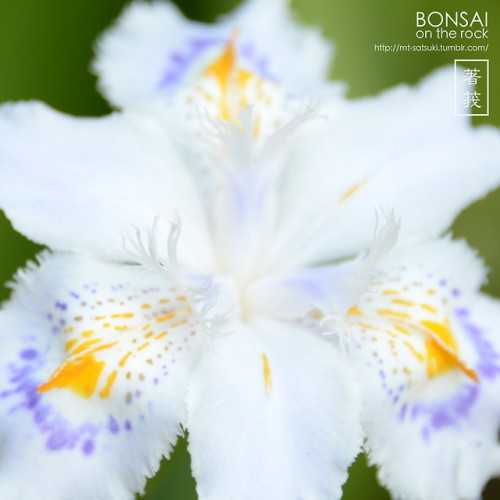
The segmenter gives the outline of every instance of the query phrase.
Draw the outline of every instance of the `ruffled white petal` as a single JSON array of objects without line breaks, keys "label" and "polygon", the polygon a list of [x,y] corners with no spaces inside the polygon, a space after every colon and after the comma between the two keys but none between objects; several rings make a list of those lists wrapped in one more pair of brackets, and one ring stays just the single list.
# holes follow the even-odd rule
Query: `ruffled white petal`
[{"label": "ruffled white petal", "polygon": [[369,288],[347,315],[350,357],[361,380],[367,447],[372,463],[378,465],[380,481],[398,498],[407,500],[473,500],[480,498],[481,490],[490,477],[500,473],[500,449],[497,438],[500,421],[500,402],[498,395],[500,376],[500,342],[498,332],[500,304],[477,294],[484,277],[484,269],[464,243],[439,241],[399,252],[388,258]]},{"label": "ruffled white petal", "polygon": [[324,326],[327,321],[337,323],[342,322],[346,311],[356,303],[369,285],[377,266],[390,252],[394,247],[400,227],[393,214],[388,214],[382,226],[376,228],[374,240],[369,250],[356,258],[334,264],[298,269],[282,273],[274,273],[254,281],[246,291],[245,298],[249,308],[274,318],[290,322],[305,322],[314,329],[325,332]]},{"label": "ruffled white petal", "polygon": [[164,2],[147,3],[135,2],[126,9],[115,25],[99,40],[94,70],[98,74],[101,91],[116,106],[129,106],[150,99],[156,95],[167,95],[201,75],[211,61],[215,60],[237,30],[237,50],[242,63],[254,73],[268,80],[282,82],[293,88],[305,90],[325,85],[330,58],[330,47],[315,30],[301,27],[294,22],[286,1],[250,0],[230,15],[222,19],[218,24],[210,25],[186,20],[174,5]]},{"label": "ruffled white petal", "polygon": [[264,0],[246,0],[236,12],[223,20],[227,23],[237,28],[241,26],[242,41],[241,46],[244,57],[254,58],[256,68],[264,66],[269,72],[270,76],[294,89],[313,94],[322,88],[327,86],[327,82],[332,56],[332,43],[324,39],[317,28],[303,26],[296,22],[288,0],[275,0],[271,2]]},{"label": "ruffled white petal", "polygon": [[107,264],[72,255],[45,256],[41,268],[20,274],[12,299],[0,313],[0,333],[3,345],[0,355],[0,411],[2,415],[0,427],[0,497],[5,499],[70,498],[77,500],[134,498],[134,493],[143,490],[145,480],[157,470],[162,455],[168,455],[185,418],[185,400],[188,378],[206,339],[199,322],[182,290],[163,276],[134,266]]},{"label": "ruffled white petal", "polygon": [[101,118],[76,118],[63,115],[40,103],[5,104],[0,110],[0,204],[17,229],[33,240],[56,249],[90,252],[122,260],[132,260],[123,243],[140,231],[145,239],[150,232],[157,217],[156,238],[160,253],[165,256],[171,222],[178,216],[183,225],[179,243],[179,255],[183,263],[199,269],[210,265],[212,248],[204,212],[195,182],[180,157],[172,137],[172,131],[158,121],[132,113],[116,114]]},{"label": "ruffled white petal", "polygon": [[371,240],[374,214],[380,208],[392,208],[402,221],[400,240],[406,243],[441,234],[466,205],[483,196],[500,183],[500,133],[493,128],[485,126],[472,128],[466,118],[454,116],[453,98],[454,76],[450,69],[436,71],[414,88],[399,86],[375,97],[349,101],[331,100],[320,112],[328,116],[328,121],[312,123],[310,135],[316,134],[316,139],[297,151],[287,167],[291,173],[283,184],[281,216],[271,268],[291,267],[353,255],[367,248]]},{"label": "ruffled white petal", "polygon": [[347,479],[346,470],[357,452],[360,438],[357,390],[347,365],[332,346],[305,329],[266,319],[253,319],[247,324],[237,324],[235,333],[214,340],[211,351],[196,370],[188,395],[188,428],[193,471],[201,500],[230,500],[234,499],[285,500],[293,499],[316,500],[341,498],[341,484]]}]

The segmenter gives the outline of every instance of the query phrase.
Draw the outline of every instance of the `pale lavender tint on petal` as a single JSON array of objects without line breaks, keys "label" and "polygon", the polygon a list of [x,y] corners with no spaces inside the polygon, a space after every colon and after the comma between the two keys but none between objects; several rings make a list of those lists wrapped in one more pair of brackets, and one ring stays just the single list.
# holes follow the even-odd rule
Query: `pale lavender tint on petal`
[{"label": "pale lavender tint on petal", "polygon": [[224,45],[228,39],[224,37],[193,37],[188,40],[184,49],[173,52],[167,55],[167,66],[159,83],[159,87],[165,89],[169,89],[177,86],[195,61],[204,53],[211,48]]},{"label": "pale lavender tint on petal", "polygon": [[317,280],[306,277],[301,276],[297,277],[292,276],[282,282],[284,286],[288,289],[297,290],[299,294],[306,295],[312,298],[323,298],[326,294],[323,284]]},{"label": "pale lavender tint on petal", "polygon": [[470,410],[476,402],[480,394],[480,386],[477,384],[467,384],[460,389],[455,395],[443,401],[435,402],[432,404],[418,404],[413,407],[411,415],[412,419],[424,419],[425,422],[421,430],[424,440],[430,440],[432,433],[457,424],[464,419],[468,417]]},{"label": "pale lavender tint on petal", "polygon": [[109,432],[113,434],[117,434],[119,431],[119,425],[116,419],[111,415],[109,418],[108,423],[108,428]]},{"label": "pale lavender tint on petal", "polygon": [[[236,230],[240,231],[242,235],[253,234],[253,228],[258,227],[262,224],[267,213],[265,209],[270,198],[271,183],[261,180],[254,181],[252,178],[242,174],[242,177],[234,176],[228,179],[230,192],[232,197],[232,208],[231,212],[236,226],[232,231]],[[250,230],[246,229],[250,227]]]},{"label": "pale lavender tint on petal", "polygon": [[[185,42],[184,47],[169,53],[166,57],[166,67],[158,85],[159,88],[168,90],[176,87],[180,84],[190,68],[198,59],[210,49],[217,47],[221,47],[228,43],[230,37],[216,36],[198,36],[189,38]],[[247,42],[238,47],[241,59],[259,75],[265,79],[274,82],[279,81],[269,68],[269,62],[268,58],[257,53],[252,44]]]},{"label": "pale lavender tint on petal", "polygon": [[240,48],[240,53],[243,60],[250,66],[261,76],[265,79],[274,82],[278,82],[279,80],[275,74],[269,69],[269,60],[265,57],[258,54],[255,50],[254,46],[249,43],[244,43]]},{"label": "pale lavender tint on petal", "polygon": [[500,356],[498,352],[496,352],[492,344],[485,338],[483,330],[472,322],[470,319],[470,311],[465,308],[457,308],[455,311],[455,316],[462,327],[468,334],[475,346],[479,359],[478,365],[476,367],[480,377],[491,379],[496,378],[500,373]]}]

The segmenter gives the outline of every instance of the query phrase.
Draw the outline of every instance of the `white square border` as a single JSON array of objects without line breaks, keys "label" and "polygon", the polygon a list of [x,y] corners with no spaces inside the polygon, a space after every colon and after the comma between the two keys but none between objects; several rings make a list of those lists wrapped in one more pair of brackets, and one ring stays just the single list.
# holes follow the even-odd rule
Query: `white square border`
[{"label": "white square border", "polygon": [[[489,116],[490,98],[489,77],[490,73],[489,64],[489,59],[454,59],[454,100],[455,116]],[[487,108],[486,113],[481,114],[479,113],[467,113],[469,114],[461,113],[457,113],[457,62],[486,62],[487,74],[487,83],[486,81],[487,89]]]}]

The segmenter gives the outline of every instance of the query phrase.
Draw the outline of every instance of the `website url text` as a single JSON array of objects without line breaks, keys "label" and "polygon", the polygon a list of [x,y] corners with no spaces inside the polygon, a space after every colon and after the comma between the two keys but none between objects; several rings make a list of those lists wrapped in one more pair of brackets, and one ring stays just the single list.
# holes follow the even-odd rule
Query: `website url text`
[{"label": "website url text", "polygon": [[441,44],[429,44],[431,45],[421,44],[414,45],[410,44],[400,44],[396,43],[391,45],[381,44],[374,44],[374,50],[377,52],[423,52],[431,51],[444,52],[448,51],[467,52],[487,52],[490,44],[482,45],[476,45],[454,44],[449,45]]}]

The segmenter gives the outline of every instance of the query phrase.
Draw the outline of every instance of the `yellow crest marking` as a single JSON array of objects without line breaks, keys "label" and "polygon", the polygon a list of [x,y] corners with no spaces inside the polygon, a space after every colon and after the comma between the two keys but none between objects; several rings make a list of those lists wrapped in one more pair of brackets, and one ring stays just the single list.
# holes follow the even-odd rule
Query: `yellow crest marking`
[{"label": "yellow crest marking", "polygon": [[[245,94],[245,89],[249,83],[255,76],[252,72],[238,66],[238,56],[236,48],[236,40],[238,36],[238,31],[234,30],[230,39],[220,56],[207,67],[203,75],[206,77],[211,77],[216,81],[220,91],[220,95],[217,100],[217,104],[219,109],[219,119],[221,119],[237,123],[237,115],[239,112],[239,107],[247,105]],[[258,137],[260,130],[260,123],[256,122],[254,125],[254,134]],[[213,96],[205,95],[205,99],[212,100]]]},{"label": "yellow crest marking", "polygon": [[107,398],[109,397],[111,393],[111,389],[116,379],[117,375],[118,374],[116,370],[113,370],[107,379],[106,384],[103,389],[99,392],[100,397],[103,398]]},{"label": "yellow crest marking", "polygon": [[344,202],[350,198],[361,188],[368,183],[370,179],[366,178],[350,187],[348,190],[341,195],[336,204],[340,204]]},{"label": "yellow crest marking", "polygon": [[270,397],[272,389],[272,385],[271,370],[269,360],[266,354],[262,353],[263,368],[264,382],[266,395]]},{"label": "yellow crest marking", "polygon": [[427,340],[425,344],[428,376],[431,378],[457,368],[463,372],[470,378],[476,382],[480,382],[478,376],[474,370],[467,367],[463,361],[459,358],[457,342],[450,328],[446,324],[425,320],[419,323],[423,326],[436,337]]},{"label": "yellow crest marking", "polygon": [[94,392],[102,372],[105,366],[105,361],[96,361],[93,355],[85,355],[73,360],[69,360],[62,365],[51,377],[48,381],[37,388],[37,392],[46,392],[55,388],[66,388],[71,390],[81,397],[87,398],[91,397]]},{"label": "yellow crest marking", "polygon": [[357,306],[353,306],[349,308],[347,312],[348,315],[352,315],[363,316],[363,313]]}]

